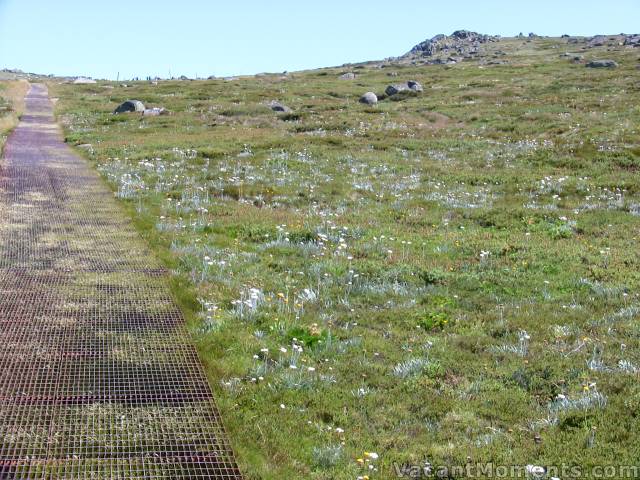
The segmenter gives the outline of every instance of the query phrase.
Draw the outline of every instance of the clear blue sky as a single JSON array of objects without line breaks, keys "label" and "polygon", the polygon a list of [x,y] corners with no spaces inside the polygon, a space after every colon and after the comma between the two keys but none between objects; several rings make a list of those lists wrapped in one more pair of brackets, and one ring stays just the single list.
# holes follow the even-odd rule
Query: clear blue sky
[{"label": "clear blue sky", "polygon": [[539,0],[535,1],[503,0],[437,0],[433,1],[347,0],[234,0],[0,0],[0,67],[17,68],[34,72],[114,78],[120,71],[120,78],[172,75],[203,76],[289,71],[383,58],[403,54],[415,44],[438,33],[450,33],[458,28],[508,36],[531,32],[543,35],[615,33],[640,31],[640,0]]}]

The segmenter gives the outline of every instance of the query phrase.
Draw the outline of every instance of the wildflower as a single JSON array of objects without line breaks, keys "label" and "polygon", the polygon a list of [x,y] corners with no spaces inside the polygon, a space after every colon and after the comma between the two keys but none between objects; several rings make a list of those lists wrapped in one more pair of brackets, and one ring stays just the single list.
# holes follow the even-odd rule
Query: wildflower
[{"label": "wildflower", "polygon": [[380,457],[379,456],[377,453],[373,452],[364,452],[365,457],[366,457],[372,460],[376,460]]},{"label": "wildflower", "polygon": [[287,349],[285,347],[281,347],[280,350],[280,352],[285,353],[287,353]]},{"label": "wildflower", "polygon": [[286,407],[284,404],[280,404],[280,408],[283,409],[287,408]]},{"label": "wildflower", "polygon": [[542,478],[545,474],[545,468],[541,466],[530,465],[526,465],[526,470],[529,475],[534,478]]}]

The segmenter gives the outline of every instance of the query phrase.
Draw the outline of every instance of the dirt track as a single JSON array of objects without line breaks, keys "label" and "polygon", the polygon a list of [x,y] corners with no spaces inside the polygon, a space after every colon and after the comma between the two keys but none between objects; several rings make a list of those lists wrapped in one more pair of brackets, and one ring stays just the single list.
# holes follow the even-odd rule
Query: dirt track
[{"label": "dirt track", "polygon": [[95,172],[63,143],[54,119],[46,87],[33,84],[26,101],[26,114],[6,144],[5,159],[0,162],[0,377],[0,479],[145,479],[240,478],[201,365],[185,331],[183,318],[166,285],[166,273],[149,252]]}]

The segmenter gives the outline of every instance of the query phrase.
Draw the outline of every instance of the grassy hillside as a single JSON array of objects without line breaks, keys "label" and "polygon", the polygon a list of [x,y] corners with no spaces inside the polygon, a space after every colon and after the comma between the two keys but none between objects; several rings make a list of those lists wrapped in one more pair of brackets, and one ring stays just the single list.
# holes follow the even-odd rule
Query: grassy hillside
[{"label": "grassy hillside", "polygon": [[[640,329],[640,258],[637,246],[640,233],[640,91],[637,49],[605,46],[584,51],[562,39],[507,40],[488,46],[507,64],[481,65],[476,61],[431,66],[380,64],[230,80],[51,86],[68,140],[96,164],[145,235],[175,273],[174,290],[191,318],[191,326],[247,478],[373,479],[393,478],[395,464],[454,464],[486,462],[521,465],[567,465],[634,464],[640,456],[636,433],[640,427]],[[376,107],[357,103],[365,91],[383,92],[388,84],[409,80],[421,81],[425,92],[382,100]],[[169,116],[110,115],[119,102],[132,98],[171,110]],[[562,53],[617,60],[618,69],[589,69]],[[264,104],[276,99],[293,110],[279,115]],[[358,74],[355,80],[338,79],[347,70]]]},{"label": "grassy hillside", "polygon": [[25,95],[28,89],[28,82],[19,80],[13,81],[0,81],[0,152],[5,142],[7,132],[17,125],[18,118],[22,112],[24,107],[23,103]]}]

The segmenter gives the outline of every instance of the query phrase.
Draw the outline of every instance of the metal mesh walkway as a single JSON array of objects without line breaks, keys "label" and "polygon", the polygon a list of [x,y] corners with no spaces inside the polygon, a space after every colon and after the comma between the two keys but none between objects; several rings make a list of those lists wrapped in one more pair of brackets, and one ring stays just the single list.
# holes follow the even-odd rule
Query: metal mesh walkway
[{"label": "metal mesh walkway", "polygon": [[33,85],[27,97],[27,113],[6,144],[5,160],[0,163],[0,479],[160,479],[241,478],[228,445],[206,377],[186,331],[182,315],[170,297],[163,268],[154,260],[122,213],[112,195],[88,165],[61,142],[45,86]]}]

